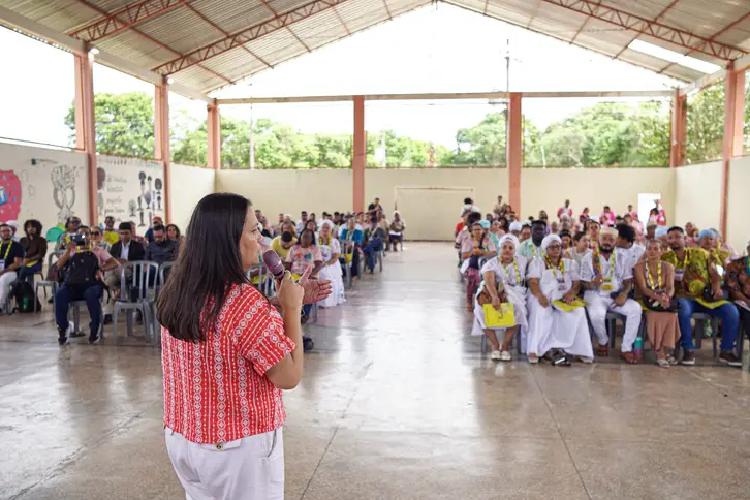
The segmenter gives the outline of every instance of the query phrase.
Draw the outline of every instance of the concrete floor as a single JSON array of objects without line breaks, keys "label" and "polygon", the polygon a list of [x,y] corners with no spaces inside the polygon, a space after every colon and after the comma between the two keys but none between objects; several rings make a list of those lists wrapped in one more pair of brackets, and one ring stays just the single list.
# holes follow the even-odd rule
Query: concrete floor
[{"label": "concrete floor", "polygon": [[[321,312],[318,324],[307,327],[318,348],[306,358],[306,375],[300,387],[285,394],[288,416],[285,437],[287,499],[505,498],[750,498],[750,374],[712,364],[709,341],[698,358],[699,367],[662,369],[648,365],[630,367],[614,361],[560,368],[523,363],[495,364],[479,353],[479,340],[468,336],[470,318],[462,305],[462,290],[450,244],[410,244],[404,254],[388,254],[383,275],[368,276],[349,293],[347,306]],[[166,456],[162,438],[161,371],[158,351],[137,338],[109,337],[98,346],[78,342],[60,350],[49,314],[0,317],[0,497],[30,499],[174,499],[185,498]]]}]

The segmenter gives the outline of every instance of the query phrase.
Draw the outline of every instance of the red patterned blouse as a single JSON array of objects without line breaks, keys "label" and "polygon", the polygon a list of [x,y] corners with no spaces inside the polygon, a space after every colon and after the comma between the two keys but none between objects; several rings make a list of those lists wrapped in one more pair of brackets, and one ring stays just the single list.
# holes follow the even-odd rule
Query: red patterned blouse
[{"label": "red patterned blouse", "polygon": [[250,284],[232,285],[228,293],[213,330],[206,332],[206,341],[196,343],[175,339],[162,327],[162,348],[164,425],[196,443],[214,443],[230,441],[275,430],[283,425],[285,416],[281,392],[264,374],[294,349],[294,343],[285,335],[282,318],[275,308]]}]

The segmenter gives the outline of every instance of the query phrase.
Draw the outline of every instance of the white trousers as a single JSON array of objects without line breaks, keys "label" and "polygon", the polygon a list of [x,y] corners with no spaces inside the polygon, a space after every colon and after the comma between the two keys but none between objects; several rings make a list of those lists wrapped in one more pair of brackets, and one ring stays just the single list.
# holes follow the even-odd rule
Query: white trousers
[{"label": "white trousers", "polygon": [[625,330],[621,348],[621,352],[630,352],[637,335],[642,315],[642,309],[640,305],[632,299],[628,299],[623,306],[617,306],[612,298],[608,296],[604,296],[595,291],[590,290],[585,292],[584,297],[590,321],[595,334],[600,345],[607,345],[609,339],[606,330],[605,319],[607,311],[612,311],[626,316]]},{"label": "white trousers", "polygon": [[180,434],[165,427],[165,440],[169,458],[185,491],[187,500],[234,500],[243,499],[252,500],[284,500],[284,472],[283,433],[281,429],[228,442],[215,444],[203,444],[190,442]]},{"label": "white trousers", "polygon": [[8,298],[10,292],[11,284],[16,280],[17,276],[17,272],[8,272],[1,276],[0,277],[0,309],[5,305]]}]

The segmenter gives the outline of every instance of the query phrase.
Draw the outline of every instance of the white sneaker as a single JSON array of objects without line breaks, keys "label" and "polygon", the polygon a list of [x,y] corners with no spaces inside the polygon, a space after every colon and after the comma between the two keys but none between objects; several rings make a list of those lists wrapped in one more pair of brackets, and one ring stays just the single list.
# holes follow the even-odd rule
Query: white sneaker
[{"label": "white sneaker", "polygon": [[502,359],[502,356],[500,351],[498,350],[492,350],[490,358],[494,361],[498,361]]},{"label": "white sneaker", "polygon": [[581,356],[580,359],[581,362],[585,364],[591,364],[594,362],[594,358],[593,357]]},{"label": "white sneaker", "polygon": [[500,354],[500,358],[499,356],[500,361],[506,362],[510,362],[512,359],[511,355],[509,351],[502,351]]}]

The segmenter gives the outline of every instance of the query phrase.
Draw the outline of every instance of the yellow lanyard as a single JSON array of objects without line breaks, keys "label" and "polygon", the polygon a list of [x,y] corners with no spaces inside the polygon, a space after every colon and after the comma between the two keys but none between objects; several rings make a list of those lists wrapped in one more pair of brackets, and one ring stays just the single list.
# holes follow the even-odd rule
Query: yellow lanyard
[{"label": "yellow lanyard", "polygon": [[[594,253],[592,262],[596,275],[601,276],[602,274],[600,257],[600,253],[597,249]],[[610,265],[608,275],[610,275],[609,280],[614,276],[616,267],[616,251],[613,249],[612,253],[608,261]]]},{"label": "yellow lanyard", "polygon": [[657,274],[657,281],[655,285],[651,274],[649,266],[647,260],[645,264],[646,270],[646,276],[648,285],[651,290],[658,290],[662,288],[662,267],[661,262],[658,263]]},{"label": "yellow lanyard", "polygon": [[6,261],[9,254],[10,250],[12,246],[12,242],[9,242],[7,246],[2,260],[5,261]]}]

